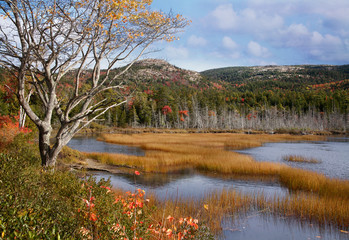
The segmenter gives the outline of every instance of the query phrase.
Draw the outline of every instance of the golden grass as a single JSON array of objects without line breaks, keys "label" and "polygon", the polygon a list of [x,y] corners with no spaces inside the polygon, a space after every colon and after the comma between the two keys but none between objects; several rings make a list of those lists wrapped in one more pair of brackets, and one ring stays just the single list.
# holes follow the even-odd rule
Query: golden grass
[{"label": "golden grass", "polygon": [[303,194],[296,194],[283,198],[275,197],[274,200],[269,203],[269,206],[275,214],[280,214],[284,216],[293,216],[302,220],[306,220],[319,223],[323,225],[334,225],[340,228],[345,229],[349,228],[349,201],[348,199],[321,197],[313,195]]},{"label": "golden grass", "polygon": [[226,174],[262,175],[271,176],[275,176],[284,166],[283,164],[273,163],[261,163],[254,161],[251,157],[241,154],[229,151],[226,149],[240,149],[248,147],[255,147],[260,146],[266,142],[290,141],[313,140],[321,138],[317,136],[297,136],[284,134],[282,135],[269,135],[265,134],[255,135],[220,133],[182,133],[174,134],[164,133],[160,134],[144,133],[127,135],[123,134],[106,134],[102,135],[101,140],[111,143],[138,146],[147,151],[145,157],[125,157],[120,155],[110,154],[110,156],[103,154],[89,154],[90,157],[109,164],[120,165],[128,165],[134,167],[138,167],[145,171],[152,172],[164,172],[171,171],[172,166],[176,169],[181,168],[190,168]]},{"label": "golden grass", "polygon": [[201,134],[170,134],[166,133],[162,134],[155,134],[148,133],[131,135],[119,134],[113,134],[103,135],[102,139],[108,142],[122,144],[139,146],[147,151],[144,157],[117,154],[97,153],[86,154],[89,157],[95,159],[103,163],[134,168],[147,172],[168,172],[191,168],[207,172],[231,175],[249,176],[254,177],[258,176],[267,177],[273,177],[279,179],[280,183],[291,190],[300,190],[319,194],[321,196],[325,196],[340,197],[345,199],[349,199],[349,181],[342,180],[330,179],[323,175],[318,173],[289,167],[283,164],[267,162],[257,162],[249,156],[226,150],[228,148],[239,149],[243,147],[260,145],[266,142],[310,140],[323,139],[318,136],[297,136],[284,134],[276,135],[269,135],[263,134],[257,135],[235,134],[224,133],[220,134],[209,133]]},{"label": "golden grass", "polygon": [[[257,147],[267,142],[315,140],[321,140],[320,136],[266,135],[252,135],[223,133],[217,134],[209,133],[199,134],[178,133],[174,134],[164,133],[160,134],[145,133],[129,135],[121,134],[103,135],[101,140],[113,143],[138,146],[147,151],[144,157],[110,154],[92,153],[87,156],[108,164],[138,168],[146,172],[166,172],[188,168],[203,170],[210,173],[220,173],[229,176],[234,174],[249,177],[264,176],[277,178],[282,185],[293,191],[291,195],[281,198],[276,196],[271,200],[260,194],[246,195],[229,190],[208,194],[204,199],[198,200],[179,199],[162,202],[154,200],[159,207],[153,214],[154,222],[163,220],[164,216],[171,215],[175,217],[192,216],[198,218],[207,223],[212,230],[216,232],[220,230],[221,223],[224,216],[235,216],[251,209],[267,211],[273,214],[287,216],[292,216],[302,219],[312,220],[325,224],[330,222],[340,227],[349,228],[349,181],[328,178],[322,174],[290,167],[283,164],[264,162],[257,162],[248,156],[226,150],[229,149],[240,149],[250,147]],[[204,205],[208,206],[207,210]]]},{"label": "golden grass", "polygon": [[158,223],[165,216],[171,215],[177,219],[184,216],[191,216],[198,219],[209,227],[216,234],[222,230],[221,225],[223,218],[228,215],[231,217],[237,216],[242,213],[246,213],[250,209],[253,204],[253,197],[231,190],[222,190],[224,191],[210,193],[205,198],[197,200],[193,199],[189,200],[187,199],[180,199],[161,201],[157,200],[154,202],[157,207],[152,216]]},{"label": "golden grass", "polygon": [[333,179],[329,178],[322,174],[306,170],[288,167],[289,168],[283,168],[280,172],[280,183],[292,190],[299,190],[306,191],[318,194],[319,196],[328,197],[334,197],[349,200],[349,181],[345,180]]},{"label": "golden grass", "polygon": [[221,225],[223,218],[231,217],[232,221],[242,215],[253,213],[257,211],[269,215],[294,218],[324,225],[331,225],[346,230],[349,226],[349,201],[344,199],[320,197],[302,193],[289,195],[285,197],[274,196],[269,198],[264,195],[259,193],[251,194],[244,194],[231,190],[223,190],[207,194],[203,199],[180,199],[160,201],[153,196],[150,202],[152,207],[156,207],[151,217],[156,222],[161,222],[169,215],[178,218],[185,216],[191,216],[198,219],[209,227],[215,234],[219,234],[222,229]]},{"label": "golden grass", "polygon": [[286,155],[288,156],[283,156],[283,159],[286,161],[290,162],[294,162],[311,163],[318,163],[322,162],[314,158],[309,158],[297,155]]}]

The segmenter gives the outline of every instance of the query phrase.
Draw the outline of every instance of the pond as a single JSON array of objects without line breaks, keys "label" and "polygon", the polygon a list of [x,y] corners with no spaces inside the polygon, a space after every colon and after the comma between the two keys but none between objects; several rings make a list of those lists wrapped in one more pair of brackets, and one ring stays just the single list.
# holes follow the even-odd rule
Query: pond
[{"label": "pond", "polygon": [[128,155],[144,156],[145,154],[144,150],[138,147],[129,146],[114,144],[107,143],[102,141],[97,141],[95,137],[77,137],[79,138],[75,138],[71,139],[69,143],[66,145],[70,147],[70,148],[78,150],[82,152],[99,152],[116,153]]},{"label": "pond", "polygon": [[[213,191],[219,191],[225,189],[233,189],[245,193],[262,193],[268,196],[284,196],[289,194],[288,190],[282,187],[277,183],[261,181],[248,181],[232,179],[209,175],[190,170],[185,170],[179,173],[163,174],[151,174],[143,173],[135,178],[135,176],[128,174],[113,174],[99,171],[91,172],[98,180],[102,178],[106,179],[110,178],[111,184],[116,187],[129,191],[133,191],[138,188],[144,189],[147,193],[152,192],[161,199],[172,198],[185,198],[198,199]],[[269,239],[284,239],[288,240],[309,239],[337,239],[341,240],[348,239],[348,234],[342,233],[337,229],[326,229],[308,223],[304,223],[287,218],[275,217],[269,217],[257,212],[251,212],[250,215],[240,217],[237,222],[228,217],[223,222],[223,232],[219,239],[239,239],[243,240],[252,239],[268,240]],[[250,149],[239,152],[250,154],[259,161],[281,161],[282,155],[305,153],[312,157],[319,158],[322,162],[320,166],[307,164],[298,164],[294,165],[317,171],[325,172],[327,175],[335,177],[348,178],[348,158],[344,158],[349,155],[347,141],[328,141],[324,142],[298,143],[279,143],[267,144],[260,148]],[[110,144],[98,141],[93,138],[78,138],[71,141],[68,146],[81,151],[90,152],[107,152],[143,156],[145,152],[139,148]],[[333,170],[325,169],[334,167]],[[259,154],[259,151],[265,154]],[[272,148],[276,145],[276,149]],[[328,153],[326,156],[324,152]]]},{"label": "pond", "polygon": [[[303,142],[293,143],[268,143],[260,147],[237,151],[237,152],[250,155],[256,160],[259,161],[280,162],[285,163],[293,167],[301,168],[322,173],[331,178],[349,179],[349,138],[330,138],[329,141]],[[314,158],[320,161],[319,163],[305,163],[287,162],[283,160],[283,157],[288,155],[295,155],[310,158]]]}]

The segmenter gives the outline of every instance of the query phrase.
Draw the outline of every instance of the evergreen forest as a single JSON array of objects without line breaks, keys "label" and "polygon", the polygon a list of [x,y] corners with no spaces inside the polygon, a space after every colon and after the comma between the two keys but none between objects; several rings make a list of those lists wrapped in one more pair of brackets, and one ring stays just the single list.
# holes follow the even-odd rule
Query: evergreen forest
[{"label": "evergreen forest", "polygon": [[[348,127],[349,99],[349,65],[338,66],[322,65],[243,67],[232,67],[208,70],[200,73],[178,68],[162,60],[152,59],[137,61],[133,66],[119,81],[123,83],[122,91],[112,90],[97,97],[100,99],[107,98],[117,101],[127,99],[127,103],[110,110],[98,120],[98,124],[116,127],[153,128],[179,128],[205,130],[259,130],[273,132],[278,132],[294,130],[301,131],[347,131]],[[15,116],[18,112],[15,94],[16,84],[4,70],[0,68],[0,116]],[[72,85],[73,78],[67,77],[58,90],[60,98],[66,98],[73,92]],[[88,88],[92,85],[89,82],[92,72],[87,70],[82,81],[83,87]],[[30,102],[35,106],[37,96],[33,95]],[[118,68],[113,70],[116,74],[124,68]],[[39,104],[36,111],[40,112]]]}]

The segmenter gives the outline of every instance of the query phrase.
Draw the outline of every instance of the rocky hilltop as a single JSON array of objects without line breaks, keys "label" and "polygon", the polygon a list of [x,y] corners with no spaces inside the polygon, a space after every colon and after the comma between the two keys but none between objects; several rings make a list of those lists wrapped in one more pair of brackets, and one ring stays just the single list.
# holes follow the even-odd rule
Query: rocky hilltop
[{"label": "rocky hilltop", "polygon": [[190,82],[196,82],[200,81],[202,77],[201,77],[200,73],[193,71],[182,69],[168,63],[167,61],[158,59],[144,59],[146,60],[141,60],[134,63],[134,64],[130,70],[126,75],[131,78],[138,80],[167,80],[176,78]]}]

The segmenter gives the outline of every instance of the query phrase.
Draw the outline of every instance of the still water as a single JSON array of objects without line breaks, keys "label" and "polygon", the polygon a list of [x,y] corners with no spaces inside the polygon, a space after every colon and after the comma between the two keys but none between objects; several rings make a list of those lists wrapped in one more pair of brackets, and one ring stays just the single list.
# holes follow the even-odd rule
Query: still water
[{"label": "still water", "polygon": [[[226,189],[233,189],[240,192],[253,194],[262,193],[271,197],[275,195],[282,196],[289,194],[287,189],[283,188],[277,183],[270,183],[254,181],[247,181],[223,178],[219,176],[206,175],[198,173],[192,170],[186,170],[179,173],[163,174],[149,174],[143,173],[135,178],[135,176],[127,174],[112,174],[104,172],[91,172],[98,180],[102,178],[109,179],[114,187],[120,188],[128,191],[132,191],[138,188],[144,189],[145,191],[154,193],[160,198],[190,198],[198,199],[203,197],[210,192]],[[296,240],[300,239],[309,240],[317,239],[340,240],[349,239],[349,235],[341,232],[337,229],[326,229],[307,223],[303,223],[286,218],[269,217],[257,212],[251,212],[250,215],[240,217],[237,222],[228,217],[223,223],[223,232],[219,239],[228,239],[247,240],[251,239],[266,240],[276,240],[280,239],[291,240]],[[322,172],[331,177],[339,177],[344,179],[348,179],[349,153],[348,141],[327,141],[325,142],[279,143],[267,144],[263,147],[245,150],[240,152],[252,155],[258,161],[273,161],[277,162],[282,161],[282,156],[287,155],[300,155],[308,157],[316,158],[322,161],[320,164],[291,164],[294,166]],[[143,150],[139,148],[113,144],[102,142],[92,138],[75,138],[67,145],[72,148],[86,152],[102,152],[117,153],[141,156],[145,154]]]},{"label": "still water", "polygon": [[[251,156],[258,161],[281,162],[297,168],[301,168],[322,173],[331,178],[349,179],[349,138],[332,138],[327,141],[306,142],[292,143],[268,143],[261,147],[242,150],[236,152],[247,154]],[[320,161],[320,163],[303,163],[287,162],[283,160],[283,157],[288,155],[295,155],[310,158],[314,158]]]},{"label": "still water", "polygon": [[275,195],[282,196],[288,195],[288,190],[279,186],[279,184],[275,183],[258,182],[248,181],[217,178],[205,176],[197,173],[163,174],[149,174],[143,173],[139,176],[135,177],[128,174],[110,174],[103,172],[93,172],[93,174],[97,180],[103,178],[107,179],[110,178],[111,184],[115,187],[127,190],[133,190],[140,188],[148,192],[153,192],[162,199],[190,198],[199,199],[204,197],[209,193],[229,189],[244,193],[253,194],[263,194],[271,197]]},{"label": "still water", "polygon": [[140,148],[131,146],[120,145],[116,144],[112,144],[100,141],[97,141],[96,138],[92,137],[82,137],[78,138],[75,138],[71,139],[69,143],[67,144],[70,148],[78,150],[82,152],[97,152],[116,153],[128,155],[144,156],[145,152]]}]

